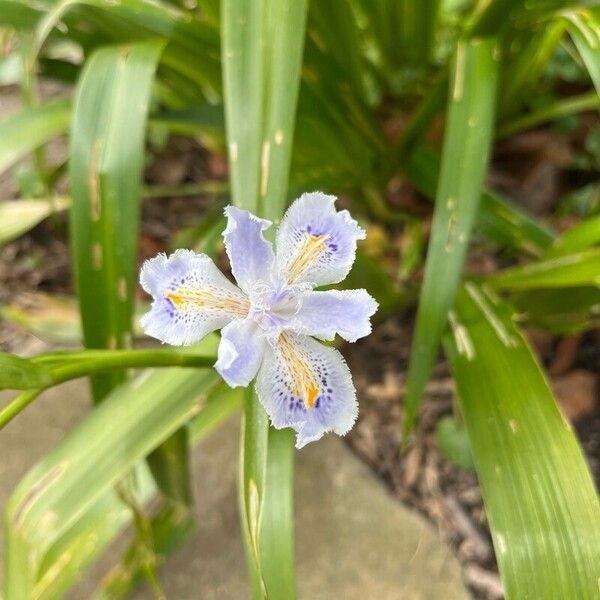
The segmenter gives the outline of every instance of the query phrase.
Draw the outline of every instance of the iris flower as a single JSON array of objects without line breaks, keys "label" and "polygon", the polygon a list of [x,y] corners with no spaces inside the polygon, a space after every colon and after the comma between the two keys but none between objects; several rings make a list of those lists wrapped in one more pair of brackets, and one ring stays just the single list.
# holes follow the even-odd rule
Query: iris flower
[{"label": "iris flower", "polygon": [[222,329],[215,368],[231,387],[246,386],[255,378],[258,397],[275,428],[291,427],[298,433],[295,447],[299,448],[331,431],[344,436],[356,421],[358,409],[355,391],[349,370],[340,352],[316,340],[333,340],[336,334],[351,343],[371,332],[370,319],[378,305],[365,289],[314,291],[316,287],[340,282],[346,277],[355,259],[357,240],[365,238],[365,233],[346,210],[335,211],[335,197],[316,192],[304,194],[290,206],[277,231],[275,249],[262,235],[272,222],[230,205],[225,210],[228,223],[223,235],[236,286],[223,275],[208,256],[187,250],[178,250],[168,257],[163,253],[144,263],[140,276],[141,286],[154,298],[151,310],[142,317],[141,324],[147,334],[171,345],[188,345],[199,341],[212,331]]}]

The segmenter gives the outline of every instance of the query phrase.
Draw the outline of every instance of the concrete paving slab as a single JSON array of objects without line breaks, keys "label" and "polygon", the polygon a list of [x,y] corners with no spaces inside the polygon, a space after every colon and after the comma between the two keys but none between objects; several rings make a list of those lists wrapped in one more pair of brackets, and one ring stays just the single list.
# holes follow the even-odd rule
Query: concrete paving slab
[{"label": "concrete paving slab", "polygon": [[[361,599],[396,600],[461,600],[469,597],[462,583],[458,562],[425,519],[397,502],[367,466],[358,459],[338,437],[328,436],[324,440],[310,445],[298,453],[296,480],[296,541],[299,600]],[[198,530],[191,540],[167,559],[160,569],[160,578],[167,598],[177,600],[236,600],[250,597],[239,530],[235,489],[238,447],[238,428],[236,419],[229,422],[211,435],[193,451]],[[12,489],[26,469],[62,438],[65,432],[81,418],[89,405],[86,382],[81,381],[65,385],[48,392],[1,433],[3,459],[0,463],[0,504],[3,508]],[[78,599],[89,598],[95,586],[95,577],[86,576],[71,598]],[[147,588],[139,588],[132,597],[136,600],[155,598]],[[108,556],[94,571],[98,573],[111,562]],[[113,549],[113,558],[126,542],[122,540]],[[0,395],[0,406],[7,396]]]}]

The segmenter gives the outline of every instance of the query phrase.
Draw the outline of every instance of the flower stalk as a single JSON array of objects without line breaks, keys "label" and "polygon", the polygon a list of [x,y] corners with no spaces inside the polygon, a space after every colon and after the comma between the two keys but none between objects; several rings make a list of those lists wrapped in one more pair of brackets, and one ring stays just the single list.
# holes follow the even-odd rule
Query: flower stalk
[{"label": "flower stalk", "polygon": [[48,366],[50,377],[49,385],[43,388],[25,390],[0,411],[0,430],[2,429],[39,396],[45,389],[71,380],[113,371],[134,368],[169,367],[207,368],[212,367],[215,361],[215,357],[170,350],[91,350],[79,352],[56,352],[38,356],[32,359],[33,363]]}]

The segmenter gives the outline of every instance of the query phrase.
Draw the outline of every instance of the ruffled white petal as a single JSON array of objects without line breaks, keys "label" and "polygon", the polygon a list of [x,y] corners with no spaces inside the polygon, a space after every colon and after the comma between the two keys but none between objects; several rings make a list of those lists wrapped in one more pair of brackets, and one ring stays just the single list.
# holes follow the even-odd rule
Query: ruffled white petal
[{"label": "ruffled white petal", "polygon": [[355,391],[347,365],[339,352],[322,344],[311,338],[286,332],[279,336],[277,342],[267,348],[258,376],[256,385],[258,396],[275,428],[292,427],[297,433],[296,447],[300,448],[331,430],[342,436],[349,431],[356,420],[358,409]]},{"label": "ruffled white petal", "polygon": [[154,299],[151,310],[141,318],[141,325],[147,334],[171,345],[188,345],[199,341],[209,333],[226,325],[235,318],[244,318],[249,310],[249,302],[245,295],[220,272],[208,256],[187,250],[178,250],[168,257],[163,253],[144,263],[140,276],[141,285]]},{"label": "ruffled white petal", "polygon": [[365,289],[353,290],[308,291],[301,297],[299,310],[291,322],[291,327],[299,333],[316,337],[326,340],[334,340],[336,333],[349,342],[353,342],[371,333],[370,317],[376,312],[378,304]]},{"label": "ruffled white petal", "polygon": [[221,339],[218,350],[218,359],[215,365],[216,370],[231,387],[247,386],[256,375],[262,361],[266,342],[263,332],[253,319],[236,319],[223,328],[221,334]]},{"label": "ruffled white petal", "polygon": [[226,250],[229,257],[233,275],[241,288],[248,294],[259,281],[268,281],[273,268],[274,256],[272,244],[265,239],[262,232],[270,226],[272,222],[257,217],[251,213],[233,206],[229,206],[224,210],[228,220],[227,226],[223,234]]},{"label": "ruffled white petal", "polygon": [[365,232],[350,215],[346,210],[337,212],[334,205],[336,198],[319,192],[305,193],[292,204],[286,213],[277,232],[276,247],[277,265],[279,276],[289,283],[308,282],[317,286],[339,282],[346,277],[355,259],[357,240],[365,238]]}]

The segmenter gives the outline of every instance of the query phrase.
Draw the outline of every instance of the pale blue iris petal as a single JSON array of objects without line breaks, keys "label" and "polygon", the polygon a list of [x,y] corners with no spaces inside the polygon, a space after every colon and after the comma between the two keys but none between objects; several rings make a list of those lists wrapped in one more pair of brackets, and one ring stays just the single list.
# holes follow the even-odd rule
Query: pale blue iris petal
[{"label": "pale blue iris petal", "polygon": [[218,351],[218,359],[215,365],[216,370],[231,387],[247,386],[256,375],[262,361],[266,342],[261,330],[253,319],[236,319],[223,328],[221,334],[222,335]]},{"label": "pale blue iris petal", "polygon": [[[267,347],[262,365],[259,371],[256,386],[258,396],[275,428],[292,427],[297,433],[296,447],[300,448],[312,441],[319,439],[326,433],[332,431],[342,436],[350,430],[356,419],[358,411],[355,391],[349,370],[342,356],[337,350],[325,346],[311,338],[286,332],[288,351],[282,351],[281,336],[278,343]],[[319,386],[319,391],[312,408],[306,407],[306,399],[298,395],[298,367],[290,363],[290,346],[292,354],[296,354],[309,368]]]},{"label": "pale blue iris petal", "polygon": [[[171,345],[188,345],[199,341],[209,333],[226,325],[233,319],[242,315],[244,307],[249,308],[248,301],[244,294],[221,273],[208,256],[187,250],[178,250],[169,257],[162,253],[144,263],[140,276],[141,285],[153,298],[152,309],[141,318],[141,326],[147,334]],[[186,300],[176,304],[173,300],[174,295],[185,298],[198,298],[198,303]]]},{"label": "pale blue iris petal", "polygon": [[229,206],[224,210],[228,219],[227,226],[223,234],[227,253],[229,257],[233,274],[240,287],[248,294],[256,282],[263,280],[268,280],[274,263],[274,255],[272,244],[265,239],[262,232],[270,226],[272,222],[257,217],[251,213],[233,206]]},{"label": "pale blue iris petal", "polygon": [[356,290],[345,290],[313,291],[305,292],[300,301],[300,308],[291,323],[294,330],[300,333],[317,337],[326,340],[334,340],[336,333],[349,342],[353,342],[371,333],[370,317],[377,311],[378,303],[363,289]]},{"label": "pale blue iris petal", "polygon": [[337,212],[334,205],[336,198],[319,192],[305,193],[292,204],[286,213],[278,230],[276,242],[277,268],[281,277],[291,283],[309,282],[317,286],[339,282],[346,277],[355,259],[357,240],[365,238],[365,232],[351,216],[347,210]]}]

